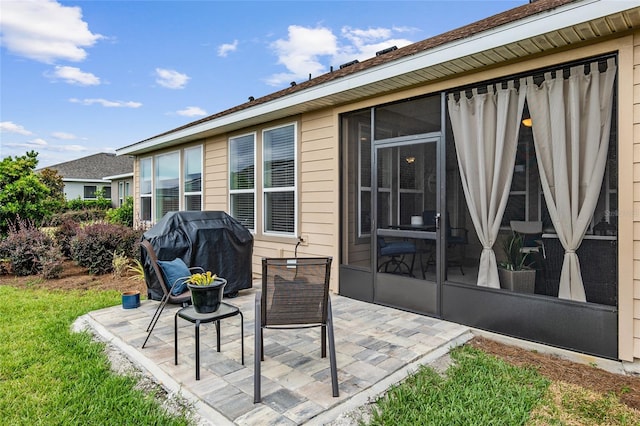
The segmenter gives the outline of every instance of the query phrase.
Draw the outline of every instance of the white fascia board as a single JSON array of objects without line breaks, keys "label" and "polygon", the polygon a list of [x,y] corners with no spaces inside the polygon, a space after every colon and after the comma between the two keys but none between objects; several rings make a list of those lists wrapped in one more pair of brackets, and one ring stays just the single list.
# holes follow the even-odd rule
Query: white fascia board
[{"label": "white fascia board", "polygon": [[349,90],[395,77],[410,72],[426,68],[547,33],[638,7],[637,0],[586,0],[581,2],[571,3],[494,28],[460,40],[455,41],[350,75],[253,107],[223,116],[219,118],[125,147],[116,150],[118,155],[135,154],[139,151],[146,150],[165,143],[192,136],[280,110],[292,107]]},{"label": "white fascia board", "polygon": [[131,173],[127,173],[116,175],[103,177],[102,179],[105,180],[111,180],[122,179],[126,178],[133,177],[133,172],[129,172]]},{"label": "white fascia board", "polygon": [[64,178],[63,176],[63,182],[75,182],[96,183],[110,183],[110,181],[101,179],[92,179],[72,178]]}]

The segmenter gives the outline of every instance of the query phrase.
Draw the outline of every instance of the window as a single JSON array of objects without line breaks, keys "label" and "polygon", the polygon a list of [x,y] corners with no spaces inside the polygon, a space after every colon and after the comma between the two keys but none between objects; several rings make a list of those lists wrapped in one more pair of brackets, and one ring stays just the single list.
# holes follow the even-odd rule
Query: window
[{"label": "window", "polygon": [[152,215],[151,209],[152,205],[152,158],[144,158],[140,160],[140,219],[143,221],[152,221]]},{"label": "window", "polygon": [[[163,217],[167,212],[183,210],[202,210],[203,190],[202,186],[203,152],[202,146],[195,146],[146,158],[140,160],[140,203],[141,221],[156,221]],[[122,204],[130,194],[130,183],[125,181],[122,190]]]},{"label": "window", "polygon": [[264,211],[263,217],[265,233],[295,234],[296,228],[296,213],[295,209],[296,203],[296,170],[295,166],[296,126],[294,124],[263,131],[263,179]]},{"label": "window", "polygon": [[103,194],[102,194],[105,199],[111,199],[111,186],[103,186],[102,189]]},{"label": "window", "polygon": [[164,216],[167,212],[180,210],[179,183],[180,178],[179,167],[180,164],[179,151],[169,153],[155,156],[155,219],[158,220]]},{"label": "window", "polygon": [[118,185],[118,206],[122,206],[124,202],[124,182],[119,182]]},{"label": "window", "polygon": [[231,216],[238,220],[248,229],[255,230],[255,134],[250,134],[229,139],[229,177],[230,199],[230,212]]},{"label": "window", "polygon": [[198,211],[202,210],[202,148],[200,147],[184,149],[184,202],[185,210],[193,210]]},{"label": "window", "polygon": [[95,199],[96,197],[97,188],[95,185],[91,186],[84,185],[84,199]]}]

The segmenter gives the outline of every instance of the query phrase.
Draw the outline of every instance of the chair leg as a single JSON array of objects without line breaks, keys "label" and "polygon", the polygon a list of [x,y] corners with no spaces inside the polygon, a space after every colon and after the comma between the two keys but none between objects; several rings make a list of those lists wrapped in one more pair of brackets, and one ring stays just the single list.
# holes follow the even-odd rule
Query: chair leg
[{"label": "chair leg", "polygon": [[255,316],[254,325],[255,329],[254,342],[254,403],[259,403],[261,400],[261,361],[263,356],[262,351],[262,336],[261,315],[260,292],[256,293],[255,306]]},{"label": "chair leg", "polygon": [[327,328],[324,324],[321,327],[321,358],[326,358],[326,350]]},{"label": "chair leg", "polygon": [[166,304],[168,299],[168,295],[165,295],[161,301],[160,305],[157,308],[147,329],[148,334],[143,343],[142,348],[144,348],[163,310]]},{"label": "chair leg", "polygon": [[331,305],[331,302],[329,298],[328,303],[327,325],[328,331],[328,341],[330,356],[330,365],[332,384],[332,393],[333,397],[338,397],[339,395],[337,372],[337,368],[334,337],[333,324]]}]

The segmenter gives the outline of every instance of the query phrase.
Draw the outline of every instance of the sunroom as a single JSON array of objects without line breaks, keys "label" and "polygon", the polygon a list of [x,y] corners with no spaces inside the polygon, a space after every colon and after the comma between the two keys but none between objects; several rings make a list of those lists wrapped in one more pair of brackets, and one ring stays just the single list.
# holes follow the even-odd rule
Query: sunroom
[{"label": "sunroom", "polygon": [[[618,138],[617,131],[616,54],[605,54],[487,81],[341,114],[342,192],[342,263],[340,271],[340,294],[435,316],[473,326],[611,358],[617,358],[618,296]],[[528,284],[519,275],[508,282],[504,275],[509,250],[528,270]]]}]

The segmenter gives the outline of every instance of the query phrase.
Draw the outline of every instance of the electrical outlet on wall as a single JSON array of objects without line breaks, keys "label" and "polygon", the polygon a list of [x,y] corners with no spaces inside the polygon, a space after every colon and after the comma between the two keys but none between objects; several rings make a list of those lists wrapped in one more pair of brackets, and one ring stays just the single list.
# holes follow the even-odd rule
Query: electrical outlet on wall
[{"label": "electrical outlet on wall", "polygon": [[304,246],[308,246],[309,242],[309,238],[307,234],[302,234],[300,237],[300,245]]}]

